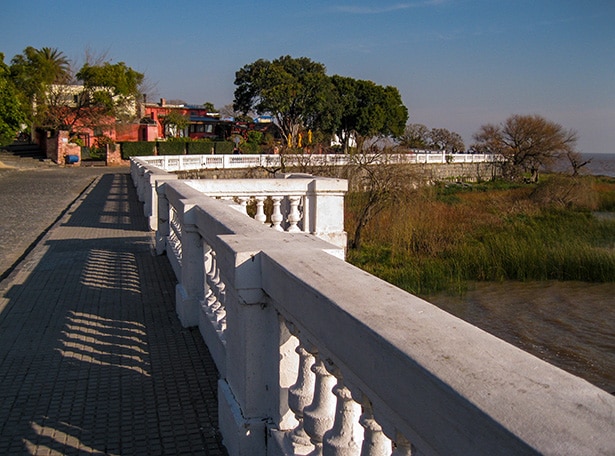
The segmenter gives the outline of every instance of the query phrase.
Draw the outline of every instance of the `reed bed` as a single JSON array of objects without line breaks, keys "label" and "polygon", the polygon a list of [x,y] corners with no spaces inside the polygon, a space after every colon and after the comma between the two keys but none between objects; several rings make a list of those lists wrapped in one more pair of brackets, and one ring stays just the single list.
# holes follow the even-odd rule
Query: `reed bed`
[{"label": "reed bed", "polygon": [[[499,183],[461,186],[441,185],[418,189],[404,201],[385,208],[364,230],[362,248],[348,251],[348,261],[377,276],[414,294],[427,294],[444,290],[462,292],[469,281],[538,280],[572,280],[594,282],[615,282],[615,179],[574,178],[552,175],[536,185],[511,185]],[[361,193],[349,193],[347,199],[347,230],[351,233],[364,197]]]}]

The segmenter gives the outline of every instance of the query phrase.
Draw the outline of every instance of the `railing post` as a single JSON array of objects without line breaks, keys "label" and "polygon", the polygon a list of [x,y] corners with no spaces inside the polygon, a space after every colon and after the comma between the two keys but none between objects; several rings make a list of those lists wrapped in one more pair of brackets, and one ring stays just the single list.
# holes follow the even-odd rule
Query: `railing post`
[{"label": "railing post", "polygon": [[[346,248],[347,240],[346,232],[344,230],[344,196],[348,188],[348,181],[340,179],[317,178],[308,184],[305,213],[307,213],[307,220],[303,221],[304,225],[304,230],[324,240],[344,249]],[[305,229],[306,225],[309,229]]]},{"label": "railing post", "polygon": [[[292,413],[288,409],[287,400],[281,398],[280,348],[290,336],[274,307],[269,304],[262,290],[260,261],[252,239],[228,241],[232,250],[225,248],[221,251],[215,247],[222,279],[227,283],[225,304],[226,310],[226,376],[219,381],[219,422],[224,444],[233,456],[265,455],[266,451],[266,438],[267,426],[273,424],[278,425],[282,420],[282,415]],[[288,410],[282,410],[282,402]],[[243,248],[238,244],[245,243]]]},{"label": "railing post", "polygon": [[203,247],[203,241],[199,233],[194,220],[194,212],[191,205],[184,205],[183,224],[181,276],[179,283],[176,286],[176,311],[183,327],[189,327],[198,326],[199,318],[200,304],[204,297],[205,277]]},{"label": "railing post", "polygon": [[165,185],[157,185],[156,191],[158,198],[158,221],[155,239],[156,243],[156,252],[159,256],[166,252],[167,239],[170,232],[169,219],[170,221],[170,213],[169,202],[166,196],[165,189]]}]

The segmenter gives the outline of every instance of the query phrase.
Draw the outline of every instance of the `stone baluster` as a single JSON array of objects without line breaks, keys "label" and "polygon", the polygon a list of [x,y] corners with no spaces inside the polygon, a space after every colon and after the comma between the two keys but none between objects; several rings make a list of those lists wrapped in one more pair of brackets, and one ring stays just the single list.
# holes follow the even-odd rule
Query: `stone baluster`
[{"label": "stone baluster", "polygon": [[334,423],[332,428],[326,432],[323,438],[323,456],[358,456],[360,452],[360,445],[355,437],[354,428],[360,414],[360,405],[353,400],[350,390],[345,386],[339,369],[335,368],[334,373],[338,381],[333,389],[333,393],[337,398],[336,410]]},{"label": "stone baluster", "polygon": [[[213,281],[215,284],[215,292],[219,305],[217,308],[215,313],[216,317],[216,321],[218,324],[218,329],[223,332],[226,328],[226,309],[225,305],[226,299],[226,285],[222,280],[220,276],[220,270],[217,266],[217,262],[215,262],[216,267],[213,279]],[[214,253],[214,260],[215,258],[215,251]]]},{"label": "stone baluster", "polygon": [[296,445],[305,447],[312,446],[309,438],[304,429],[304,409],[313,402],[315,382],[315,376],[311,368],[314,363],[314,358],[302,345],[298,345],[295,350],[299,357],[299,368],[296,382],[289,388],[288,397],[289,406],[299,423],[289,435],[290,441]]},{"label": "stone baluster", "polygon": [[401,434],[397,433],[397,439],[396,437],[393,453],[392,451],[391,456],[420,456],[420,454],[416,448]]},{"label": "stone baluster", "polygon": [[257,196],[259,197],[255,197],[256,205],[256,213],[254,219],[262,223],[266,223],[266,215],[264,211],[264,202],[266,198],[261,196]]},{"label": "stone baluster", "polygon": [[381,456],[391,454],[392,448],[392,442],[384,433],[381,427],[374,418],[371,403],[367,400],[363,400],[363,414],[361,415],[360,422],[364,429],[364,437],[361,452],[361,456]]},{"label": "stone baluster", "polygon": [[310,437],[310,441],[314,445],[314,449],[309,456],[318,456],[322,455],[323,438],[326,431],[333,426],[336,404],[332,389],[336,382],[335,377],[328,372],[322,360],[318,359],[312,367],[315,376],[315,384],[314,395],[312,403],[304,409],[303,414],[304,429]]},{"label": "stone baluster", "polygon": [[290,205],[290,209],[288,219],[289,226],[287,230],[289,232],[301,232],[300,228],[298,227],[298,223],[301,219],[301,215],[299,209],[299,205],[301,200],[301,196],[289,196]]},{"label": "stone baluster", "polygon": [[244,196],[239,196],[235,198],[238,205],[241,207],[241,211],[243,214],[247,214],[247,203],[249,198],[248,198]]},{"label": "stone baluster", "polygon": [[281,226],[281,222],[283,221],[283,217],[281,211],[281,200],[284,199],[280,196],[272,196],[273,206],[273,211],[271,217],[272,227],[279,231],[283,231],[283,228]]},{"label": "stone baluster", "polygon": [[225,286],[220,278],[219,271],[217,264],[215,251],[210,248],[208,252],[210,266],[207,271],[207,278],[208,290],[205,299],[207,305],[217,325],[217,329],[222,332],[226,329],[226,310],[224,306]]}]

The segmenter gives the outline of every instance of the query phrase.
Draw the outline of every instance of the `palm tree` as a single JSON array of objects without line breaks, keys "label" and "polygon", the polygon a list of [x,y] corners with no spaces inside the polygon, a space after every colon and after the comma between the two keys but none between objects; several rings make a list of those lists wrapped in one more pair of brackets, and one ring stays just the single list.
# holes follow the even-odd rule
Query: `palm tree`
[{"label": "palm tree", "polygon": [[70,78],[70,61],[62,52],[55,48],[44,47],[36,51],[34,58],[34,62],[40,72],[44,84],[59,84],[68,82]]}]

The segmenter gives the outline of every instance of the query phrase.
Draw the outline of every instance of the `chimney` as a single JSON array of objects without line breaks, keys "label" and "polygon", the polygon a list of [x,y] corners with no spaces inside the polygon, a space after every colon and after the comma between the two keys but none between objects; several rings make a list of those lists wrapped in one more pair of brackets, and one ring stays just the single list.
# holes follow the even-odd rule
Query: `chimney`
[{"label": "chimney", "polygon": [[166,99],[162,98],[160,100],[160,106],[163,107],[166,105]]}]

